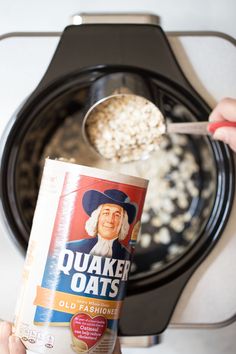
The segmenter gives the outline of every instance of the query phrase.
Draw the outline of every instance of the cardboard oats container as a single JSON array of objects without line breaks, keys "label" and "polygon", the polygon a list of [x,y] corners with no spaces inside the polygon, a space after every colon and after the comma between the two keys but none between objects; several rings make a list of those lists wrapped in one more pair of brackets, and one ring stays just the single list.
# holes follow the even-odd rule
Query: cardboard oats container
[{"label": "cardboard oats container", "polygon": [[65,162],[47,159],[45,165],[32,227],[23,274],[22,288],[16,312],[15,325],[15,334],[21,338],[29,353],[54,353],[58,354],[87,353],[112,353],[116,340],[120,311],[125,294],[132,256],[140,225],[140,221],[148,182],[143,179]]}]

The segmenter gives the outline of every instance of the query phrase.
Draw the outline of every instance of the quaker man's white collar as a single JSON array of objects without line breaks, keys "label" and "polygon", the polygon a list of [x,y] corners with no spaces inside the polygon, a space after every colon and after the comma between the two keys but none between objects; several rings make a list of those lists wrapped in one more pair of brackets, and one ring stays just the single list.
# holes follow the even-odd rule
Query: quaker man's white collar
[{"label": "quaker man's white collar", "polygon": [[[103,238],[98,234],[98,241],[95,245],[90,252],[90,254],[95,255],[106,257],[112,257],[112,249],[113,243],[115,240],[116,239],[108,240],[107,240]],[[117,236],[116,240],[118,238]]]}]

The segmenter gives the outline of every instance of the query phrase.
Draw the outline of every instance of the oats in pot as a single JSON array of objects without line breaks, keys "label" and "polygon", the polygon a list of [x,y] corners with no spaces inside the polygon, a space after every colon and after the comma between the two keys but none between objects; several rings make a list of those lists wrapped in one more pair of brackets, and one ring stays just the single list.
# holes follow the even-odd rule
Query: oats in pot
[{"label": "oats in pot", "polygon": [[147,233],[143,234],[142,235],[140,238],[140,242],[143,248],[145,248],[149,247],[149,246],[151,242],[151,235]]},{"label": "oats in pot", "polygon": [[170,243],[171,239],[170,233],[168,229],[165,227],[163,227],[159,232],[154,234],[153,238],[154,242],[159,243],[166,244]]},{"label": "oats in pot", "polygon": [[150,216],[147,212],[143,212],[142,214],[141,221],[142,223],[146,223],[149,222],[150,218]]},{"label": "oats in pot", "polygon": [[163,262],[159,261],[161,262],[156,262],[152,264],[151,269],[153,270],[157,270],[161,268],[162,268],[163,264]]}]

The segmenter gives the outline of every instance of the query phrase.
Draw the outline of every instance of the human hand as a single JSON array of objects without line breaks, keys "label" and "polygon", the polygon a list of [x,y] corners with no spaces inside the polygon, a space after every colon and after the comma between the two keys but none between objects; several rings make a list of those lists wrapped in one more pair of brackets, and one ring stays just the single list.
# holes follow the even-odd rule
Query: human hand
[{"label": "human hand", "polygon": [[[209,117],[209,121],[229,121],[236,122],[236,99],[230,98],[224,98],[218,103],[211,113]],[[234,127],[221,127],[223,128],[218,128],[213,135],[213,139],[218,140],[220,140],[224,142],[230,146],[232,150],[236,152],[236,128]]]},{"label": "human hand", "polygon": [[113,354],[122,354],[121,351],[120,342],[118,337],[117,336],[116,344],[114,349]]},{"label": "human hand", "polygon": [[[12,325],[9,323],[5,322],[1,322],[0,325],[0,354],[26,354],[26,350],[23,344],[19,338],[13,335],[12,334]],[[119,339],[117,338],[116,344],[114,349],[113,354],[121,354]]]},{"label": "human hand", "polygon": [[9,323],[5,322],[1,322],[0,325],[0,353],[3,354],[26,354],[26,350],[20,339],[12,334],[12,325]]}]

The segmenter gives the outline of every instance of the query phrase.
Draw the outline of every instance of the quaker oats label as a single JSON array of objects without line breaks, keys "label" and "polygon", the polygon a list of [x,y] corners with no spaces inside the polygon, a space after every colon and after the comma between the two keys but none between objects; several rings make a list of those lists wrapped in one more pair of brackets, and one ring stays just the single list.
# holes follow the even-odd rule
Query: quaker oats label
[{"label": "quaker oats label", "polygon": [[37,353],[112,353],[115,344],[121,307],[124,299],[135,244],[140,226],[140,220],[146,192],[147,181],[142,179],[58,161],[47,160],[44,170],[23,274],[23,285],[21,294],[19,298],[15,322],[16,334],[20,336],[27,349]]}]

